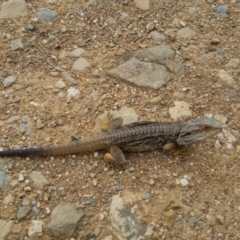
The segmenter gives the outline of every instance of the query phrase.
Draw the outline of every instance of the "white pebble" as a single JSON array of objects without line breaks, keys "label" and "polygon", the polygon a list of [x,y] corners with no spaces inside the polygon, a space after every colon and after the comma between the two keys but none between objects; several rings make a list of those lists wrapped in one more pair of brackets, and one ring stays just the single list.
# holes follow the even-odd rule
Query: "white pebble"
[{"label": "white pebble", "polygon": [[190,183],[189,182],[186,178],[182,178],[181,180],[180,178],[180,183],[182,186],[186,186]]},{"label": "white pebble", "polygon": [[24,178],[23,174],[19,174],[19,178],[18,179],[19,181],[23,181],[24,179]]}]

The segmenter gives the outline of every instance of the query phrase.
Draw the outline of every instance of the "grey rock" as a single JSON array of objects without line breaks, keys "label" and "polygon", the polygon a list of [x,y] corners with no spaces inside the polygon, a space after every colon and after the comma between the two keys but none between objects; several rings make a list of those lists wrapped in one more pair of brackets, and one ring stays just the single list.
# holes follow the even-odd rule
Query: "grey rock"
[{"label": "grey rock", "polygon": [[12,75],[4,79],[3,83],[4,87],[7,87],[11,85],[16,81],[17,77]]},{"label": "grey rock", "polygon": [[90,67],[90,65],[88,61],[87,61],[83,58],[78,58],[74,63],[72,69],[73,70],[82,71],[86,69],[88,67]]},{"label": "grey rock", "polygon": [[176,55],[175,51],[174,51],[167,46],[163,45],[158,45],[153,47],[137,50],[134,55],[134,56],[139,59],[148,59],[150,62],[159,64],[163,65],[175,74],[179,75],[179,76],[184,74],[185,70],[184,66],[176,56]]},{"label": "grey rock", "polygon": [[40,211],[35,205],[32,209],[32,213],[33,212],[35,216],[38,216]]},{"label": "grey rock", "polygon": [[45,223],[41,220],[33,220],[32,219],[31,224],[28,231],[28,235],[30,238],[34,238],[38,236],[41,236],[42,234],[42,227],[44,224]]},{"label": "grey rock", "polygon": [[27,116],[23,116],[22,119],[22,124],[20,125],[20,129],[21,133],[22,133],[27,136],[30,136],[31,134],[31,130],[30,126],[29,117]]},{"label": "grey rock", "polygon": [[222,60],[224,60],[226,56],[225,55],[224,51],[221,49],[217,49],[216,52],[217,53],[219,58]]},{"label": "grey rock", "polygon": [[11,42],[11,49],[14,51],[19,49],[23,49],[24,47],[23,43],[22,42],[22,38],[17,38],[19,39],[16,39],[12,41]]},{"label": "grey rock", "polygon": [[99,95],[98,91],[94,91],[87,97],[89,100],[92,100],[96,101],[98,99]]},{"label": "grey rock", "polygon": [[145,89],[157,90],[158,89],[169,81],[170,81],[171,78],[167,70],[164,66],[158,64],[146,62],[143,62],[136,59],[130,59],[130,60],[109,71],[108,70],[108,75],[122,81],[126,82],[135,86],[141,87]]},{"label": "grey rock", "polygon": [[27,9],[27,5],[25,1],[23,0],[10,0],[2,3],[0,13],[0,18],[14,18],[22,16],[26,16],[28,13]]},{"label": "grey rock", "polygon": [[20,120],[20,116],[17,115],[15,116],[10,117],[7,121],[8,124],[10,124],[16,121]]},{"label": "grey rock", "polygon": [[61,239],[63,239],[70,238],[74,232],[79,223],[79,222],[84,215],[84,211],[79,211],[75,208],[74,204],[68,203],[65,205],[57,205],[53,210],[51,216],[51,220],[48,226],[48,230],[50,234]]},{"label": "grey rock", "polygon": [[110,0],[91,0],[87,1],[86,5],[89,6],[93,7],[94,9],[98,9],[102,8],[110,2]]},{"label": "grey rock", "polygon": [[187,27],[180,29],[177,33],[178,37],[183,38],[190,38],[194,36],[195,35],[195,31],[194,31],[188,27]]},{"label": "grey rock", "polygon": [[188,220],[188,224],[193,227],[196,227],[197,223],[197,221],[195,217],[190,217]]},{"label": "grey rock", "polygon": [[[146,206],[145,201],[140,201],[139,196],[135,196],[135,194],[131,192],[124,191],[122,196],[118,195],[112,196],[112,201],[110,206],[109,221],[109,226],[113,234],[119,239],[130,239],[134,240],[141,239],[160,239],[159,232],[156,226],[152,223],[147,224],[148,220],[144,218],[144,212],[147,212],[149,210],[147,204]],[[135,210],[132,212],[133,205]],[[153,218],[151,222],[154,222]]]},{"label": "grey rock", "polygon": [[23,116],[22,118],[22,122],[20,126],[20,129],[21,133],[22,133],[27,136],[30,136],[31,134],[31,130],[30,126],[29,117],[27,116]]},{"label": "grey rock", "polygon": [[213,10],[220,16],[223,17],[227,17],[228,7],[228,5],[222,5],[217,7]]},{"label": "grey rock", "polygon": [[22,200],[22,206],[29,206],[30,204],[30,200],[26,197],[25,196]]},{"label": "grey rock", "polygon": [[49,182],[44,175],[40,174],[42,173],[37,171],[32,171],[29,176],[31,177],[33,181],[35,186],[39,188],[43,188],[45,186],[49,184]]},{"label": "grey rock", "polygon": [[134,3],[136,7],[142,10],[148,10],[150,7],[150,0],[135,0]]},{"label": "grey rock", "polygon": [[156,31],[152,31],[151,30],[150,35],[154,41],[159,42],[165,41],[166,40],[166,36],[165,36],[162,34]]},{"label": "grey rock", "polygon": [[58,191],[60,196],[63,197],[67,196],[66,195],[66,192],[64,188],[65,187],[59,187]]},{"label": "grey rock", "polygon": [[30,23],[27,25],[27,29],[31,31],[33,31],[35,27],[34,26],[34,25]]},{"label": "grey rock", "polygon": [[45,126],[40,119],[37,119],[36,125],[37,129],[40,129],[44,127]]},{"label": "grey rock", "polygon": [[196,13],[198,13],[202,10],[201,9],[200,7],[189,7],[188,13],[192,15]]},{"label": "grey rock", "polygon": [[17,212],[17,219],[20,221],[24,219],[28,214],[31,210],[31,207],[29,206],[23,206],[25,207],[21,207]]},{"label": "grey rock", "polygon": [[78,82],[72,77],[71,76],[68,72],[62,72],[61,75],[63,79],[67,81],[70,85],[76,85]]},{"label": "grey rock", "polygon": [[24,123],[20,125],[20,129],[21,133],[22,133],[27,136],[31,135],[31,131],[30,126],[27,122],[27,124],[25,124]]},{"label": "grey rock", "polygon": [[11,193],[10,193],[6,196],[5,197],[3,201],[3,204],[7,205],[13,202],[13,197]]},{"label": "grey rock", "polygon": [[84,49],[82,48],[77,48],[73,50],[70,54],[70,56],[76,57],[80,57],[84,52]]},{"label": "grey rock", "polygon": [[228,121],[227,117],[221,114],[215,114],[214,117],[214,119],[221,123],[222,124],[226,124]]},{"label": "grey rock", "polygon": [[14,165],[13,162],[9,162],[8,165],[8,169],[11,170],[12,170]]},{"label": "grey rock", "polygon": [[129,15],[127,15],[129,14],[125,12],[121,12],[120,19],[121,23],[122,21],[125,26],[131,23],[132,20],[131,19]]},{"label": "grey rock", "polygon": [[116,27],[117,25],[117,21],[112,17],[110,17],[106,19],[106,24],[111,27]]},{"label": "grey rock", "polygon": [[14,224],[14,221],[13,220],[9,221],[7,221],[0,219],[0,230],[1,228],[0,235],[0,239],[3,240],[7,240],[8,235],[9,235]]},{"label": "grey rock", "polygon": [[87,205],[93,205],[95,202],[95,200],[91,198],[91,199],[86,200],[85,203]]},{"label": "grey rock", "polygon": [[54,20],[57,16],[58,14],[54,11],[50,9],[46,8],[43,8],[39,10],[38,14],[38,18],[43,21],[50,21],[50,22]]},{"label": "grey rock", "polygon": [[192,112],[190,108],[190,104],[184,101],[174,101],[175,106],[169,108],[169,112],[171,117],[174,121],[180,120],[186,117],[190,117],[192,116]]},{"label": "grey rock", "polygon": [[230,86],[234,87],[236,84],[235,80],[234,80],[228,72],[223,69],[222,68],[219,72],[219,76],[221,80],[227,84],[229,86]]},{"label": "grey rock", "polygon": [[142,199],[145,200],[150,200],[151,198],[151,197],[150,193],[143,193],[142,195]]},{"label": "grey rock", "polygon": [[233,68],[237,68],[238,67],[240,63],[240,59],[238,58],[231,58],[227,64],[227,66]]}]

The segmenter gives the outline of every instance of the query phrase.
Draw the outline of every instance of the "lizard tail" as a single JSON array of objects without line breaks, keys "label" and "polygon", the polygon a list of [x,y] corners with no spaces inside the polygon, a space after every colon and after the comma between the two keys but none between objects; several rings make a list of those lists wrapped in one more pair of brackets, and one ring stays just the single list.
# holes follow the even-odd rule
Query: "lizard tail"
[{"label": "lizard tail", "polygon": [[102,149],[106,149],[108,145],[104,142],[104,139],[96,139],[94,140],[84,140],[74,141],[68,144],[62,145],[56,145],[44,147],[28,148],[21,149],[11,150],[0,151],[0,157],[11,156],[27,157],[28,156],[51,156],[64,155],[82,153],[90,151],[96,151]]}]

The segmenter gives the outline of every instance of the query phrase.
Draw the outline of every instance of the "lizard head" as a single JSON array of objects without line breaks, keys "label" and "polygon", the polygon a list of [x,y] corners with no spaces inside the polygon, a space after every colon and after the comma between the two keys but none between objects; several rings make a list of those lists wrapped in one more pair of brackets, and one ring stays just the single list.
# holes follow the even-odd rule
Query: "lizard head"
[{"label": "lizard head", "polygon": [[176,142],[180,145],[186,145],[196,143],[200,141],[205,140],[212,137],[216,135],[222,131],[222,127],[220,123],[212,119],[208,118],[204,118],[200,119],[195,119],[185,124],[181,129],[178,138]]}]

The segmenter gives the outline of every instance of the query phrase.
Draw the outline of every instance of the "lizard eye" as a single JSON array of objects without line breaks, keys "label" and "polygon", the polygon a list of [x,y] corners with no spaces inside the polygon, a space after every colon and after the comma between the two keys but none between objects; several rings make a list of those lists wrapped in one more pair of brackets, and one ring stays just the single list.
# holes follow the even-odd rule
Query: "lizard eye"
[{"label": "lizard eye", "polygon": [[193,133],[190,132],[186,133],[182,136],[185,137],[183,136],[188,136],[192,134]]}]

